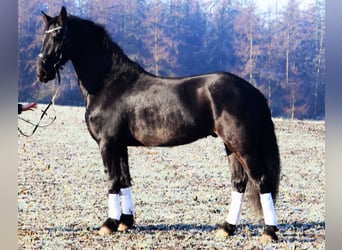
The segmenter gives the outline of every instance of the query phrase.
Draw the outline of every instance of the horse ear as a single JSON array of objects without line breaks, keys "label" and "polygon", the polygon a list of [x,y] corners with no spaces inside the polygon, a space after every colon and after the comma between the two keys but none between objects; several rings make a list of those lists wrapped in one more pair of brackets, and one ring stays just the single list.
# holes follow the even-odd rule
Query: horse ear
[{"label": "horse ear", "polygon": [[43,19],[45,24],[47,25],[52,18],[53,17],[51,17],[42,11],[41,14],[42,12]]},{"label": "horse ear", "polygon": [[62,27],[65,22],[67,17],[67,11],[65,7],[63,6],[61,9],[61,11],[58,17],[58,22]]}]

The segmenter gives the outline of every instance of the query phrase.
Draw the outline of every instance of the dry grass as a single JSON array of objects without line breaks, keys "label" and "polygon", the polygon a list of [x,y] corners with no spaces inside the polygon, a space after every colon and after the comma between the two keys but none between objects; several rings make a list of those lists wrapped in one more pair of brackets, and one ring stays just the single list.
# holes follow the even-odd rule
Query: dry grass
[{"label": "dry grass", "polygon": [[[133,191],[136,213],[136,227],[126,233],[120,233],[105,237],[100,236],[97,231],[107,215],[107,189],[102,163],[97,145],[88,134],[84,120],[84,108],[56,106],[57,120],[50,127],[38,129],[35,135],[29,138],[18,135],[18,222],[18,249],[191,249],[325,249],[325,208],[324,204],[325,188],[325,122],[294,121],[275,119],[276,130],[281,154],[282,170],[279,199],[276,205],[280,230],[278,243],[263,244],[259,242],[262,230],[261,219],[255,217],[248,203],[244,203],[241,219],[236,236],[226,239],[216,237],[217,225],[223,222],[229,208],[230,196],[230,174],[221,139],[209,137],[188,145],[171,148],[129,148],[131,173],[134,182]],[[36,120],[40,117],[39,112],[24,112],[21,116]],[[26,131],[33,129],[19,121],[19,127]]]}]

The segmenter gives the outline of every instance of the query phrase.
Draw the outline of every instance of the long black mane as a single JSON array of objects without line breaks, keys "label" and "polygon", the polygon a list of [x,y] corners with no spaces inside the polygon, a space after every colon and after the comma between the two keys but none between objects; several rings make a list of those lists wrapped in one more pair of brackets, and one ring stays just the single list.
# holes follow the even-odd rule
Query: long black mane
[{"label": "long black mane", "polygon": [[[111,85],[122,81],[122,79],[129,79],[136,78],[139,74],[144,73],[148,74],[138,63],[133,61],[126,55],[122,49],[112,38],[104,26],[90,20],[70,15],[67,22],[68,32],[72,41],[73,46],[72,50],[74,55],[70,58],[74,65],[75,69],[80,81],[83,81],[83,86],[86,88],[81,88],[84,98],[89,94],[95,94],[105,86],[109,84]],[[85,65],[85,62],[94,60],[94,63]],[[90,70],[81,71],[80,68],[87,68]]]},{"label": "long black mane", "polygon": [[145,71],[139,64],[133,61],[127,56],[119,45],[113,40],[111,36],[108,32],[104,25],[96,23],[93,21],[88,19],[84,19],[79,17],[70,15],[68,21],[69,28],[78,30],[78,34],[82,34],[86,37],[79,35],[75,38],[79,40],[79,42],[75,42],[80,46],[84,45],[84,40],[91,40],[93,41],[107,51],[112,53],[113,62],[121,67],[127,65],[127,68],[135,70],[139,72]]}]

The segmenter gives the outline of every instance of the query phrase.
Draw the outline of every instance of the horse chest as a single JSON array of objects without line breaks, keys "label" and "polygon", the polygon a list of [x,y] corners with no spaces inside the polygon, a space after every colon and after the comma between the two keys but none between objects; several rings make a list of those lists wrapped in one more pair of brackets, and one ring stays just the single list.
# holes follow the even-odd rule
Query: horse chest
[{"label": "horse chest", "polygon": [[114,110],[104,110],[99,108],[95,108],[93,109],[88,109],[86,112],[85,118],[86,122],[89,132],[96,141],[98,141],[103,137],[115,137],[119,132],[119,128],[120,128],[123,121],[122,116],[118,111]]}]

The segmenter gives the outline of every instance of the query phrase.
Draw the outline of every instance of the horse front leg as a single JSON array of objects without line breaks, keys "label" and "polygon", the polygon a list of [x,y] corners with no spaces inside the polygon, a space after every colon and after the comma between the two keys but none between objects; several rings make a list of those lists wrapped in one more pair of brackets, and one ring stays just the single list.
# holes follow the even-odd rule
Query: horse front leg
[{"label": "horse front leg", "polygon": [[[108,218],[103,224],[99,232],[102,235],[107,235],[117,231],[125,231],[133,226],[134,220],[134,208],[131,187],[131,179],[129,171],[127,147],[117,146],[112,143],[108,143],[104,144],[100,144],[100,149],[103,161],[110,186],[108,193]],[[120,198],[121,200],[121,207],[120,204]]]}]

